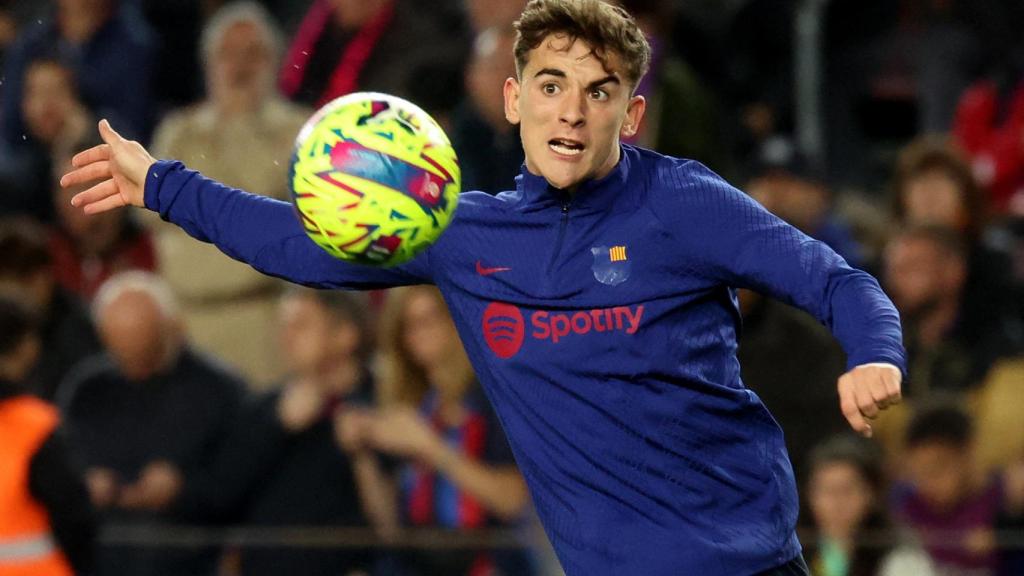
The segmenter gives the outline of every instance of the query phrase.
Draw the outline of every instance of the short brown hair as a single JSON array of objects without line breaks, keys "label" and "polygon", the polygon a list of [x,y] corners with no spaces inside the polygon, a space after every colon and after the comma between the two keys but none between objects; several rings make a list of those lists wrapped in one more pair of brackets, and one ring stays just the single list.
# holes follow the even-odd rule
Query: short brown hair
[{"label": "short brown hair", "polygon": [[980,187],[975,179],[970,165],[964,152],[954,143],[945,137],[933,136],[924,136],[913,141],[899,153],[893,185],[893,214],[900,223],[906,219],[906,196],[911,181],[925,174],[935,171],[941,172],[953,181],[959,190],[967,219],[965,233],[970,237],[975,237],[985,223],[987,209],[984,196]]},{"label": "short brown hair", "polygon": [[549,34],[558,33],[567,35],[572,43],[582,39],[592,48],[595,56],[607,69],[609,52],[617,54],[621,57],[625,70],[626,79],[634,88],[649,68],[651,56],[651,48],[635,20],[623,9],[600,0],[530,0],[515,25],[517,36],[514,49],[517,72],[520,76],[526,64],[529,52],[537,47]]}]

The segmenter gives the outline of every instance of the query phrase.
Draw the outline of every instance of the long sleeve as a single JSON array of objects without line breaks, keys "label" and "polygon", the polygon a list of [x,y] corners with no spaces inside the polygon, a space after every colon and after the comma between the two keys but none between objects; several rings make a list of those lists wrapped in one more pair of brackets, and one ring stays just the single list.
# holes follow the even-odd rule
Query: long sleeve
[{"label": "long sleeve", "polygon": [[29,475],[30,492],[48,511],[55,539],[76,572],[83,573],[91,571],[94,563],[94,546],[97,533],[97,521],[89,499],[87,490],[80,474],[73,466],[70,451],[59,429],[47,439],[32,458]]},{"label": "long sleeve", "polygon": [[750,198],[694,161],[662,172],[659,205],[667,205],[657,215],[675,235],[679,248],[700,264],[693,271],[728,286],[749,288],[796,306],[811,314],[830,329],[847,354],[847,368],[871,362],[887,362],[897,366],[906,373],[901,327],[898,313],[875,279],[865,272],[852,268],[827,245],[809,237],[770,213]]},{"label": "long sleeve", "polygon": [[432,282],[427,250],[406,264],[390,268],[371,267],[346,263],[334,258],[308,238],[290,204],[230,188],[185,168],[180,162],[160,161],[151,168],[145,186],[145,207],[159,213],[163,219],[178,225],[194,238],[214,244],[228,256],[247,263],[264,273],[305,285],[321,288],[367,289]]}]

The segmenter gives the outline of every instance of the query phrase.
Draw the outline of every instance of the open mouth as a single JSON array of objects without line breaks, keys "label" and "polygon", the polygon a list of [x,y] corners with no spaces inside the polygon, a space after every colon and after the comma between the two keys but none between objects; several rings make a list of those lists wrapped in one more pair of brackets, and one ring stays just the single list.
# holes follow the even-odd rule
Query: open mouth
[{"label": "open mouth", "polygon": [[557,138],[555,139],[549,140],[549,148],[559,154],[567,156],[575,156],[581,153],[585,147],[582,143],[574,140]]}]

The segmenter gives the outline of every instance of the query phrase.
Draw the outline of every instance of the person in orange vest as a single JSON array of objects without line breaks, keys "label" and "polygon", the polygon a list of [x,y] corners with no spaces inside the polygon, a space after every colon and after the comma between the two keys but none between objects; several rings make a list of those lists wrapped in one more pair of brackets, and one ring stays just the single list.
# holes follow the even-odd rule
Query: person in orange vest
[{"label": "person in orange vest", "polygon": [[10,297],[0,297],[0,576],[69,576],[88,572],[92,568],[96,523],[82,475],[72,466],[71,456],[59,430],[59,414],[53,406],[28,394],[20,384],[38,359],[40,345],[35,326],[28,310]]}]

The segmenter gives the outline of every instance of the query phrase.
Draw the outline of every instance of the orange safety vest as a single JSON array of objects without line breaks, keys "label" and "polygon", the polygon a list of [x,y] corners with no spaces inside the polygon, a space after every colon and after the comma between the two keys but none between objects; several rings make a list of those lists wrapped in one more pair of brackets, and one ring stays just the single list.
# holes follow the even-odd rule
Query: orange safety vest
[{"label": "orange safety vest", "polygon": [[31,459],[59,423],[59,415],[53,407],[40,400],[27,396],[18,396],[0,402],[0,576],[72,576],[74,572],[53,539],[48,512],[31,495],[29,489],[29,472]]}]

